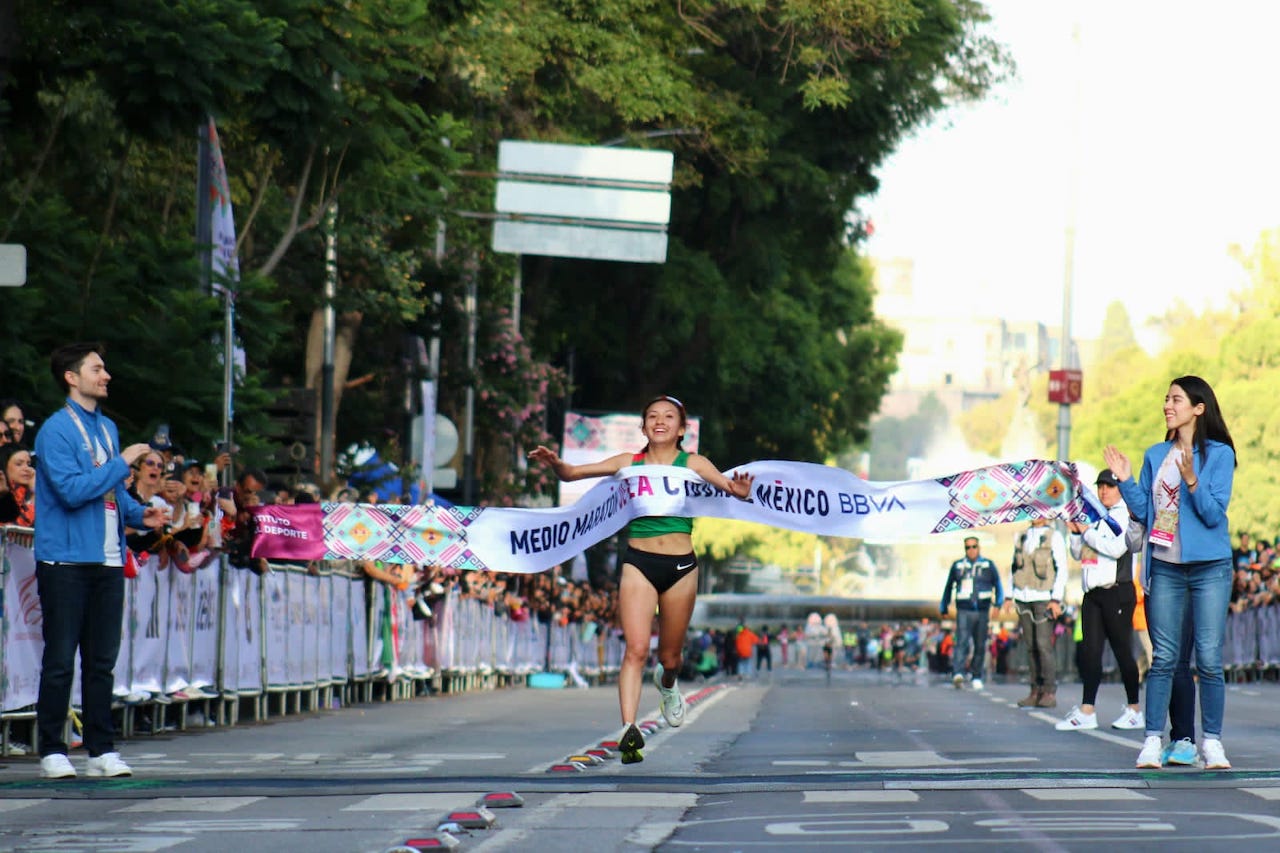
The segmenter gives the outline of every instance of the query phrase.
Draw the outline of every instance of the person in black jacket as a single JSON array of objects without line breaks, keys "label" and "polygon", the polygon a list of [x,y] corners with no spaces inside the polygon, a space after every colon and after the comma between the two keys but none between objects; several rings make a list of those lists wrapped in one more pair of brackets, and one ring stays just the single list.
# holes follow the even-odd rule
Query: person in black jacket
[{"label": "person in black jacket", "polygon": [[964,539],[965,556],[952,564],[941,600],[940,613],[946,616],[954,592],[956,612],[955,647],[952,656],[952,681],[957,689],[963,686],[965,669],[971,674],[971,686],[976,690],[982,690],[988,641],[988,625],[992,606],[998,608],[1003,604],[1004,594],[998,571],[991,559],[981,556],[978,538],[971,536]]}]

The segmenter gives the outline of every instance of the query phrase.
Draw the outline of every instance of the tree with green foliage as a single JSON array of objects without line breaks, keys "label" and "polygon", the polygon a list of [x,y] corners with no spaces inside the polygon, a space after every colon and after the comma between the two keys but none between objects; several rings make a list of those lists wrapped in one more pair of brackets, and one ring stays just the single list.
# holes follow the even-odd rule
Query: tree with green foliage
[{"label": "tree with green foliage", "polygon": [[[235,416],[249,462],[279,389],[317,387],[316,316],[322,307],[327,222],[335,227],[344,354],[337,445],[368,439],[386,451],[403,445],[405,392],[421,371],[406,355],[406,336],[440,336],[440,409],[459,421],[466,387],[477,389],[476,451],[482,501],[505,501],[543,486],[518,464],[520,444],[545,437],[561,407],[630,411],[655,391],[687,396],[716,458],[784,457],[818,461],[862,439],[892,370],[900,339],[873,315],[870,271],[858,256],[857,200],[876,189],[875,171],[903,137],[955,102],[981,96],[1010,63],[984,33],[985,9],[970,0],[617,0],[429,4],[423,0],[293,0],[32,2],[0,0],[0,239],[29,246],[31,277],[0,318],[0,389],[24,398],[37,417],[57,403],[43,363],[56,344],[86,336],[105,340],[120,390],[109,405],[124,433],[141,438],[162,419],[194,449],[218,434],[221,391],[219,302],[201,291],[194,243],[196,127],[209,115],[218,121],[236,211],[242,280],[235,308],[248,368]],[[515,259],[488,250],[488,224],[461,214],[488,210],[493,184],[472,176],[491,169],[503,138],[667,146],[677,157],[669,262],[655,267],[525,258],[522,328],[511,325]],[[478,283],[476,371],[466,369],[467,283]],[[448,228],[445,252],[435,251],[441,221]]]}]

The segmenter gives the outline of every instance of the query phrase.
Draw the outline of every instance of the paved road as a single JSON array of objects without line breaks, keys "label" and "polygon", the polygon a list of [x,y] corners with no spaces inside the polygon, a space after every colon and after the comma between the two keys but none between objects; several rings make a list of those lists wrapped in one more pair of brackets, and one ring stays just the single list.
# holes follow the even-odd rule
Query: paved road
[{"label": "paved road", "polygon": [[[1280,747],[1275,716],[1280,686],[1270,684],[1229,687],[1225,742],[1233,771],[1134,770],[1141,732],[1055,732],[1058,713],[1028,712],[1013,705],[1026,688],[995,683],[979,694],[921,677],[837,671],[828,685],[821,672],[788,670],[751,681],[686,688],[697,701],[685,726],[652,735],[642,764],[623,767],[616,759],[567,773],[549,768],[617,733],[614,690],[511,690],[359,706],[220,729],[136,737],[121,747],[137,774],[132,780],[39,781],[34,758],[0,762],[0,850],[45,851],[366,851],[374,853],[431,832],[454,810],[471,810],[483,794],[510,791],[523,797],[522,809],[493,809],[494,826],[458,833],[463,851],[587,850],[592,851],[900,850],[927,845],[977,849],[1082,850],[1120,844],[1128,851],[1280,850]],[[1121,705],[1121,688],[1104,684],[1099,719],[1110,720]],[[656,691],[648,689],[649,717],[656,718]],[[1070,685],[1059,696],[1078,696],[1078,685]]]}]

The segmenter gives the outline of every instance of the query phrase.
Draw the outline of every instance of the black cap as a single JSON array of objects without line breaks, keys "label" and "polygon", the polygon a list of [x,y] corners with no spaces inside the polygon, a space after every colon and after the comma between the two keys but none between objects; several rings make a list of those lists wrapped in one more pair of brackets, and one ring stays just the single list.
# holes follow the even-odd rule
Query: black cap
[{"label": "black cap", "polygon": [[1098,474],[1095,485],[1107,485],[1118,488],[1120,484],[1116,477],[1110,469],[1104,469]]}]

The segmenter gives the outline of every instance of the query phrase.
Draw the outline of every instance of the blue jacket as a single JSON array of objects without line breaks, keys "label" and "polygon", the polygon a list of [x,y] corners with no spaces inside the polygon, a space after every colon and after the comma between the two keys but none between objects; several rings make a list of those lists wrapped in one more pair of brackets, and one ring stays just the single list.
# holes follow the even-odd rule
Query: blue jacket
[{"label": "blue jacket", "polygon": [[[954,589],[957,593],[956,604],[958,610],[984,610],[992,606],[999,607],[1004,603],[1004,593],[998,570],[990,559],[979,556],[975,562],[963,557],[952,564],[944,590],[940,606],[940,613],[946,614]],[[970,593],[969,597],[962,599],[958,597],[962,582],[967,579],[971,581],[968,586]]]},{"label": "blue jacket", "polygon": [[104,563],[105,520],[105,495],[115,491],[121,551],[125,549],[124,526],[142,529],[145,508],[130,496],[123,486],[130,468],[120,455],[118,432],[114,423],[97,410],[89,412],[68,398],[67,405],[75,410],[90,439],[102,444],[104,427],[110,439],[109,458],[101,467],[96,467],[82,435],[65,407],[49,417],[41,427],[36,438],[36,519],[33,554],[38,562]]},{"label": "blue jacket", "polygon": [[[1180,538],[1182,559],[1187,563],[1228,559],[1232,556],[1227,510],[1232,492],[1235,464],[1235,454],[1229,445],[1207,439],[1203,459],[1198,446],[1193,446],[1193,464],[1198,484],[1195,492],[1190,492],[1183,482],[1180,491],[1178,533]],[[1120,484],[1121,494],[1132,515],[1143,522],[1149,533],[1154,521],[1153,485],[1160,467],[1173,445],[1170,440],[1154,445],[1146,451],[1138,480],[1128,479]],[[1144,560],[1144,575],[1149,576],[1150,558]],[[1147,550],[1148,558],[1151,550],[1148,543]]]}]

